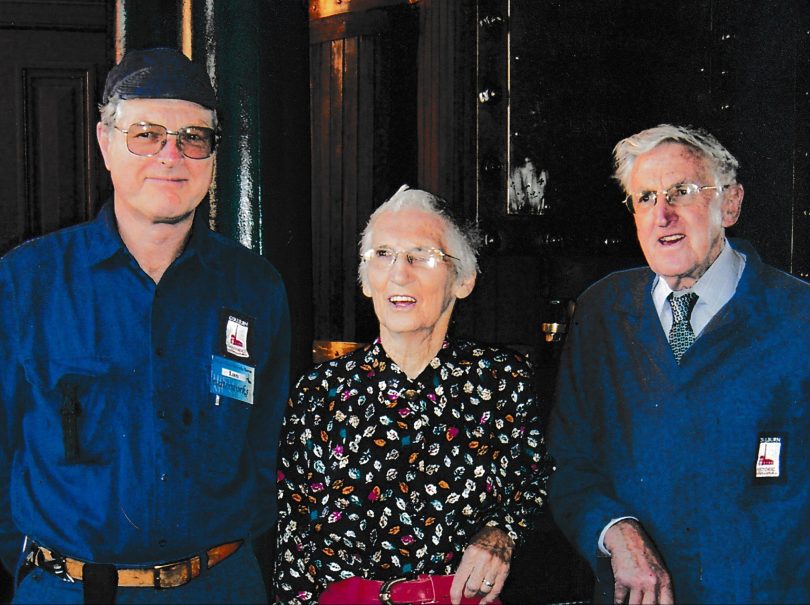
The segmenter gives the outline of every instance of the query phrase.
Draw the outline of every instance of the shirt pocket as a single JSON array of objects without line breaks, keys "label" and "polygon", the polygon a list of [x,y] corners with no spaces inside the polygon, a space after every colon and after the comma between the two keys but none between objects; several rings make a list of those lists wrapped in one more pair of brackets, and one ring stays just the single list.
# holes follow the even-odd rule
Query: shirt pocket
[{"label": "shirt pocket", "polygon": [[[112,436],[119,421],[115,396],[111,389],[115,382],[111,375],[111,363],[106,359],[91,357],[69,358],[30,358],[23,362],[26,379],[31,386],[33,405],[23,421],[24,431],[32,430],[38,433],[33,440],[41,447],[45,446],[41,454],[60,464],[99,464],[107,462],[114,453],[114,441]],[[118,393],[119,398],[125,394]]]},{"label": "shirt pocket", "polygon": [[212,390],[212,360],[209,356],[201,365],[205,376],[206,394],[203,407],[198,411],[199,421],[193,433],[193,439],[197,444],[196,452],[202,459],[202,463],[207,472],[208,478],[218,486],[222,483],[226,484],[236,479],[236,475],[243,472],[247,466],[246,459],[252,458],[252,454],[247,448],[249,427],[254,405],[225,395],[216,395]]}]

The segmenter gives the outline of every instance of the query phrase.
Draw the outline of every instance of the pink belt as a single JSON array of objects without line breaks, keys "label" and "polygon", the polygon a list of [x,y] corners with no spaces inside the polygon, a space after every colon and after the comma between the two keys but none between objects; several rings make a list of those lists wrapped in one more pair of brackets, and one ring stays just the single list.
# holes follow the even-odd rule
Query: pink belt
[{"label": "pink belt", "polygon": [[[435,604],[450,605],[450,590],[454,576],[450,575],[431,575],[423,574],[412,580],[397,578],[383,582],[355,577],[330,584],[319,598],[318,605],[398,605],[402,604],[423,605]],[[462,597],[461,605],[477,605],[481,598],[467,599]],[[491,602],[495,605],[501,605],[498,599]]]}]

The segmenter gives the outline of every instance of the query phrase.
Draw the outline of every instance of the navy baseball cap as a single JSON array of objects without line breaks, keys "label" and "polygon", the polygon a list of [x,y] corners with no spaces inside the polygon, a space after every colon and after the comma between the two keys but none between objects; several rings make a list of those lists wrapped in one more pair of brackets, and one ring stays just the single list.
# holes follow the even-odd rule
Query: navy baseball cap
[{"label": "navy baseball cap", "polygon": [[122,99],[177,99],[193,102],[215,111],[217,107],[216,94],[203,67],[187,58],[182,52],[173,48],[150,48],[128,51],[117,65],[112,68],[108,74],[103,92],[102,105],[106,105],[112,97],[117,96]]}]

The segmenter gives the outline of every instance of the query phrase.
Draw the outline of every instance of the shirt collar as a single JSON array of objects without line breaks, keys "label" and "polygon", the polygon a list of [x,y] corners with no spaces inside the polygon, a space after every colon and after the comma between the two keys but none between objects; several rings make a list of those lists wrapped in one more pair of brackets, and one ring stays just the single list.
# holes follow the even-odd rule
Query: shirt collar
[{"label": "shirt collar", "polygon": [[745,265],[745,256],[732,248],[731,244],[727,241],[719,257],[691,289],[709,308],[709,312],[713,315],[717,313],[733,296]]},{"label": "shirt collar", "polygon": [[95,266],[119,254],[126,253],[126,248],[117,229],[117,225],[113,208],[113,202],[109,201],[103,205],[96,218],[89,223],[87,246],[87,258],[90,265]]},{"label": "shirt collar", "polygon": [[[726,239],[723,249],[718,257],[701,277],[691,288],[680,292],[684,293],[690,291],[694,292],[699,297],[692,314],[692,323],[696,333],[733,297],[744,268],[746,259],[745,255],[733,249],[730,242]],[[657,275],[652,284],[652,296],[657,313],[666,326],[664,319],[669,316],[669,307],[667,299],[672,290],[664,279]],[[699,318],[706,318],[705,322]]]},{"label": "shirt collar", "polygon": [[[113,201],[104,204],[95,220],[89,223],[87,254],[88,261],[91,266],[95,266],[105,262],[118,255],[130,255],[118,232]],[[221,271],[222,267],[220,257],[212,247],[210,233],[207,222],[207,205],[201,204],[195,213],[191,235],[185,248],[179,259],[182,263],[187,259],[198,255],[202,262],[209,268]]]},{"label": "shirt collar", "polygon": [[197,208],[193,222],[191,235],[184,251],[180,258],[182,259],[187,256],[198,255],[203,264],[208,268],[219,271],[223,270],[221,254],[215,248],[213,244],[214,237],[209,227],[208,222],[209,211],[207,203],[202,203]]},{"label": "shirt collar", "polygon": [[415,379],[411,380],[401,369],[388,355],[383,346],[379,337],[377,337],[369,348],[366,358],[367,363],[375,360],[379,363],[380,361],[384,362],[386,369],[392,372],[408,383],[418,383],[427,384],[431,382],[430,377],[452,358],[455,354],[450,342],[447,338],[445,338],[440,349],[423,370]]}]

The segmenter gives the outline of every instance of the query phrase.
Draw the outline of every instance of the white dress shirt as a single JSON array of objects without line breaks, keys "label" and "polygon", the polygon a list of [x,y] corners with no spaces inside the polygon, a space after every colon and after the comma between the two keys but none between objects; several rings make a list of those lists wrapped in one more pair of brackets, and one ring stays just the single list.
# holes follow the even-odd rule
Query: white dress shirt
[{"label": "white dress shirt", "polygon": [[[722,251],[715,261],[691,288],[679,291],[679,295],[692,291],[699,296],[691,314],[690,323],[697,338],[716,313],[731,299],[736,291],[737,285],[744,269],[746,260],[745,255],[733,249],[727,240]],[[668,338],[672,322],[672,311],[667,299],[672,290],[664,279],[657,275],[652,285],[652,298],[664,331]]]}]

